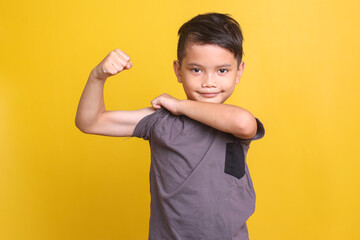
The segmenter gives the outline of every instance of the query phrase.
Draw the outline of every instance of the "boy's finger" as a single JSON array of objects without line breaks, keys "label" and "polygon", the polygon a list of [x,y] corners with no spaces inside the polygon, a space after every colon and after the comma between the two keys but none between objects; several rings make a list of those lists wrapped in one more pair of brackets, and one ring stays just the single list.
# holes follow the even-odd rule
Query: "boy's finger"
[{"label": "boy's finger", "polygon": [[125,69],[130,69],[132,66],[132,62],[129,61],[125,67]]},{"label": "boy's finger", "polygon": [[119,72],[123,69],[119,66],[114,62],[112,62],[112,64],[118,72]]},{"label": "boy's finger", "polygon": [[104,70],[105,73],[111,73],[109,74],[114,75],[118,73],[118,71],[116,67],[112,64],[112,65],[107,68],[105,72]]},{"label": "boy's finger", "polygon": [[126,62],[126,60],[121,57],[118,57],[118,56],[114,58],[113,57],[112,62],[113,62],[122,69],[119,69],[122,70],[125,68],[126,68],[126,66],[128,62]]},{"label": "boy's finger", "polygon": [[155,109],[161,109],[161,105],[153,105],[151,106]]},{"label": "boy's finger", "polygon": [[156,97],[155,100],[154,98],[151,102],[152,107],[156,109],[160,109],[161,107],[161,106],[158,101]]},{"label": "boy's finger", "polygon": [[114,51],[116,52],[121,56],[128,62],[130,59],[130,58],[126,53],[119,49],[115,49]]}]

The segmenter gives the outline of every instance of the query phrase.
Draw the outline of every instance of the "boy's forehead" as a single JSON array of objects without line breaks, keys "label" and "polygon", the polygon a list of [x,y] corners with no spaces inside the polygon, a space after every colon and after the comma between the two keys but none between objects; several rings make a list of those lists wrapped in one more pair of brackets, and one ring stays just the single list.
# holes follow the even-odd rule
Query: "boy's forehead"
[{"label": "boy's forehead", "polygon": [[236,63],[236,59],[233,53],[231,52],[227,49],[215,44],[204,44],[190,43],[192,44],[187,44],[186,49],[186,53],[184,58],[183,61],[193,64],[198,64],[203,63],[214,64],[218,65],[219,64],[227,64],[231,65],[235,63]]}]

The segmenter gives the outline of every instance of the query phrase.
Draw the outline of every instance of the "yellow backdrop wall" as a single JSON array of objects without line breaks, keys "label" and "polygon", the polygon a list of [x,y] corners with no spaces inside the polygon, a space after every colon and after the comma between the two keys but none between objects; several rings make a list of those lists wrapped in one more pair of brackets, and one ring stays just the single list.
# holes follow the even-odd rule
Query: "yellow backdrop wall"
[{"label": "yellow backdrop wall", "polygon": [[263,139],[252,143],[248,156],[248,162],[257,195],[256,211],[248,223],[251,239],[297,240],[312,239],[360,239],[359,217],[360,187],[359,96],[360,30],[359,2],[349,0],[339,1],[301,0],[295,1],[275,0],[241,1],[237,0],[161,1],[77,1],[71,0],[55,1],[33,0],[8,1],[0,0],[0,236],[1,240],[54,240],[147,239],[150,200],[148,179],[150,159],[148,143],[139,139],[116,138],[83,134],[74,125],[77,104],[90,72],[112,49],[119,48],[130,54],[134,65],[132,69],[109,79],[105,88],[105,101],[108,110],[130,110],[149,106],[151,99],[164,92],[184,99],[182,87],[177,83],[172,68],[172,62],[176,57],[177,31],[181,24],[198,14],[213,11],[232,14],[241,24],[245,39],[245,72],[234,94],[228,102],[243,107],[251,112],[263,122],[267,133]]}]

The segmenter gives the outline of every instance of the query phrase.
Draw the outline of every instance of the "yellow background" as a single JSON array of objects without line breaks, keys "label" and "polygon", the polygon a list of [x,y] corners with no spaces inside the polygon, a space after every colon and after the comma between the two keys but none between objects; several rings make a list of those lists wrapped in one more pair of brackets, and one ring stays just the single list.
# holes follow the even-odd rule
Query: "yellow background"
[{"label": "yellow background", "polygon": [[146,239],[148,232],[149,206],[149,146],[145,140],[107,137],[83,134],[74,125],[77,104],[90,72],[112,49],[120,48],[130,55],[134,64],[134,68],[108,79],[105,88],[105,102],[108,110],[130,110],[149,106],[151,100],[164,91],[181,99],[185,96],[173,73],[172,62],[176,57],[177,31],[181,24],[198,14],[213,11],[232,14],[240,23],[244,32],[245,72],[234,94],[227,102],[243,107],[251,112],[263,122],[266,130],[265,138],[253,142],[247,158],[257,195],[256,211],[247,223],[252,240],[360,239],[360,203],[359,148],[360,33],[359,2],[355,0],[333,1],[318,0],[228,1],[209,0],[157,1],[75,1],[71,0],[55,1],[0,1],[0,240],[69,240]]}]

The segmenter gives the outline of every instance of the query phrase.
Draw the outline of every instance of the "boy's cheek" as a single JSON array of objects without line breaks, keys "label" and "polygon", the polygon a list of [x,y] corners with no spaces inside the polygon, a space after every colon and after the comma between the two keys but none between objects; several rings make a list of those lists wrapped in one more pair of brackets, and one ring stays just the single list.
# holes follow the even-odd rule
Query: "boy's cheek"
[{"label": "boy's cheek", "polygon": [[185,80],[191,77],[191,74],[187,72],[186,72],[182,74],[182,79]]}]

